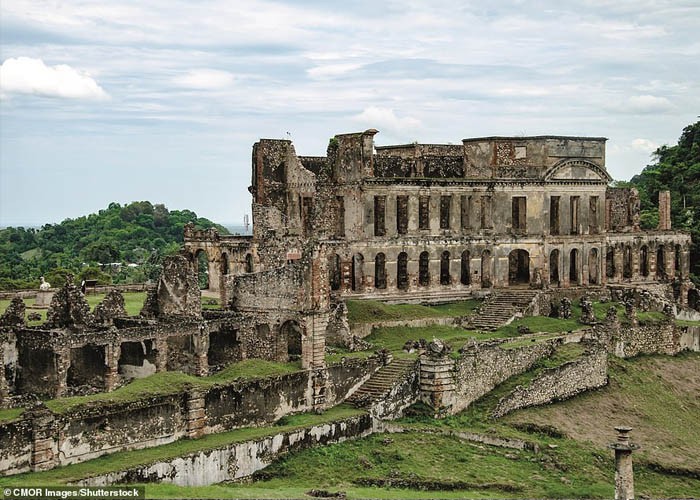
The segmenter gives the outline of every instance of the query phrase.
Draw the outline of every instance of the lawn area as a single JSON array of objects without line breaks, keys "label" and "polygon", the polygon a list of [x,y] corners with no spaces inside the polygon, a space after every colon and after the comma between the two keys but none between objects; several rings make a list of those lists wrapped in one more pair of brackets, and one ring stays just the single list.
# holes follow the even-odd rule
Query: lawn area
[{"label": "lawn area", "polygon": [[219,448],[230,444],[273,435],[315,425],[360,415],[365,412],[352,407],[341,404],[320,414],[310,413],[288,416],[276,425],[265,427],[255,427],[239,429],[217,434],[211,434],[198,439],[184,439],[157,447],[116,453],[85,462],[58,468],[46,472],[28,473],[0,478],[0,486],[16,485],[20,486],[33,485],[62,484],[88,477],[133,467],[171,459],[191,453]]},{"label": "lawn area", "polygon": [[102,402],[122,402],[133,401],[153,396],[172,394],[182,391],[186,385],[190,385],[205,388],[239,379],[259,378],[290,373],[301,370],[300,362],[280,363],[256,359],[250,359],[230,364],[226,369],[208,377],[198,377],[179,372],[160,372],[145,378],[135,379],[125,386],[108,393],[99,393],[90,395],[61,398],[46,401],[46,406],[56,413],[63,413],[80,406]]},{"label": "lawn area", "polygon": [[373,300],[347,300],[346,304],[348,309],[348,322],[353,323],[369,323],[381,321],[407,320],[440,317],[457,317],[469,315],[479,306],[480,300],[469,300],[437,305],[403,304],[388,304]]}]

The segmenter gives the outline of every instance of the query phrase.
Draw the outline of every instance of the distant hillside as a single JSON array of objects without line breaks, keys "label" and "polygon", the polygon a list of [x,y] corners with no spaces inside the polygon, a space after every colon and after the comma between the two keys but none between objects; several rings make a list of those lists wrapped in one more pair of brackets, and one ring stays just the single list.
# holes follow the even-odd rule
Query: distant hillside
[{"label": "distant hillside", "polygon": [[[169,210],[162,204],[153,205],[146,200],[122,206],[115,202],[96,214],[66,220],[58,224],[48,224],[39,229],[10,227],[0,230],[0,289],[32,288],[37,286],[41,275],[54,285],[59,285],[66,273],[71,272],[80,277],[97,279],[101,282],[142,282],[156,275],[163,256],[176,252],[183,241],[183,228],[186,223],[191,222],[203,229],[214,227],[222,234],[230,234],[226,228],[187,210]],[[122,263],[122,266],[103,266],[111,263]]]}]

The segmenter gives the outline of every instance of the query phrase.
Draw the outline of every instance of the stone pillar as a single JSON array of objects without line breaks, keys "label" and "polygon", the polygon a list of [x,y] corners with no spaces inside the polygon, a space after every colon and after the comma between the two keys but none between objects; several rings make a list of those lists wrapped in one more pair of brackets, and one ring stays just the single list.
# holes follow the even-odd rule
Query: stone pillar
[{"label": "stone pillar", "polygon": [[634,480],[632,458],[632,451],[638,449],[638,445],[630,443],[629,438],[629,432],[633,429],[625,426],[618,426],[614,428],[618,431],[617,442],[610,444],[609,447],[615,451],[615,500],[634,500]]},{"label": "stone pillar", "polygon": [[9,385],[5,377],[4,362],[4,343],[0,341],[0,408],[4,408],[3,404],[5,399],[9,397]]},{"label": "stone pillar", "polygon": [[205,392],[201,389],[189,386],[186,390],[186,398],[185,402],[186,416],[186,434],[188,438],[196,439],[200,437],[204,434],[207,418],[205,408]]},{"label": "stone pillar", "polygon": [[208,359],[209,339],[209,329],[206,323],[202,322],[200,325],[199,331],[194,338],[194,371],[196,376],[207,376],[209,371]]},{"label": "stone pillar", "polygon": [[614,281],[620,283],[622,280],[624,268],[624,257],[623,255],[624,251],[623,247],[619,245],[615,245],[613,250],[614,272]]},{"label": "stone pillar", "polygon": [[395,194],[390,194],[386,196],[385,213],[385,220],[386,236],[393,237],[397,235],[397,203]]},{"label": "stone pillar", "polygon": [[165,338],[157,338],[153,340],[153,346],[155,350],[155,358],[156,372],[162,372],[167,371],[168,348],[167,339]]},{"label": "stone pillar", "polygon": [[639,281],[640,277],[640,257],[641,247],[637,244],[633,244],[631,247],[631,266],[632,274],[631,281]]},{"label": "stone pillar", "polygon": [[121,348],[119,343],[105,345],[105,362],[106,366],[105,383],[105,390],[109,392],[115,389],[118,381],[118,363],[121,352]]},{"label": "stone pillar", "polygon": [[56,380],[55,397],[62,397],[65,393],[68,387],[67,380],[68,370],[70,367],[70,347],[65,347],[55,352],[56,372]]},{"label": "stone pillar", "polygon": [[325,336],[326,330],[329,320],[329,312],[315,312],[307,314],[305,325],[305,333],[302,337],[302,355],[301,360],[303,369],[316,369],[325,368]]},{"label": "stone pillar", "polygon": [[676,250],[673,244],[668,246],[669,250],[664,252],[666,276],[668,280],[672,281],[676,275],[675,266],[675,254]]},{"label": "stone pillar", "polygon": [[31,424],[31,435],[32,441],[31,445],[30,466],[32,471],[43,471],[51,469],[58,465],[58,446],[56,437],[56,426],[55,417],[53,413],[41,403],[26,412],[25,418],[29,419]]},{"label": "stone pillar", "polygon": [[667,230],[671,230],[671,198],[670,191],[666,190],[666,191],[659,191],[658,208],[659,221],[656,229],[665,231]]},{"label": "stone pillar", "polygon": [[420,395],[421,401],[430,406],[433,410],[436,417],[444,415],[452,407],[455,394],[456,385],[454,375],[455,361],[449,357],[450,347],[438,340],[433,340],[428,344],[426,352],[420,356]]}]

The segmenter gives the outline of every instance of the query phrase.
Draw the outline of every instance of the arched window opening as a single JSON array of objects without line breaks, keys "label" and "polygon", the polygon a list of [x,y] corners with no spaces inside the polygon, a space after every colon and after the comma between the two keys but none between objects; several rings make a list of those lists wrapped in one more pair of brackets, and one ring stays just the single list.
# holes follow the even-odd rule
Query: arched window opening
[{"label": "arched window opening", "polygon": [[376,289],[386,289],[387,285],[386,272],[386,258],[384,253],[378,253],[375,258],[375,285],[374,285]]},{"label": "arched window opening", "polygon": [[407,269],[408,257],[406,252],[402,252],[398,255],[397,262],[397,288],[400,290],[407,290],[409,282]]},{"label": "arched window opening", "polygon": [[558,249],[555,249],[550,252],[549,263],[549,280],[550,284],[559,286],[560,277],[559,268],[560,253]]},{"label": "arched window opening", "polygon": [[579,252],[576,248],[570,251],[569,272],[569,280],[571,284],[580,284],[579,279],[580,272],[579,271]]},{"label": "arched window opening", "polygon": [[594,285],[599,284],[599,256],[598,251],[595,247],[589,251],[588,262],[588,280],[589,284]]},{"label": "arched window opening", "polygon": [[441,285],[451,285],[450,262],[450,253],[447,251],[443,251],[441,255],[440,262],[440,281]]},{"label": "arched window opening", "polygon": [[430,284],[429,261],[429,253],[424,251],[420,254],[419,259],[419,286],[427,286]]},{"label": "arched window opening", "polygon": [[461,274],[460,281],[462,285],[470,285],[471,280],[470,277],[470,251],[466,250],[462,252],[461,259]]}]

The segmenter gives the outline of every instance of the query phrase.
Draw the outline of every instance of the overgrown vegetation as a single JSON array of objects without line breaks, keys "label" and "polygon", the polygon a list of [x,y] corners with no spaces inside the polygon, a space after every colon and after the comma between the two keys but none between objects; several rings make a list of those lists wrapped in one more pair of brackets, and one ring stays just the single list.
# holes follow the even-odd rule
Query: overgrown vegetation
[{"label": "overgrown vegetation", "polygon": [[671,214],[673,227],[690,231],[693,243],[691,251],[691,272],[697,285],[700,272],[700,120],[684,128],[676,146],[663,145],[653,153],[653,163],[649,164],[642,172],[631,179],[630,184],[640,191],[641,221],[643,228],[654,229],[658,223],[658,192],[664,190],[671,190]]},{"label": "overgrown vegetation", "polygon": [[[66,220],[58,224],[46,224],[40,229],[17,227],[10,227],[0,230],[0,289],[38,288],[40,276],[44,276],[53,286],[61,286],[65,281],[66,274],[73,273],[78,281],[84,279],[95,279],[100,283],[142,283],[157,276],[163,257],[178,251],[183,240],[183,229],[186,223],[191,222],[198,228],[205,229],[214,227],[222,234],[229,234],[225,228],[197,215],[190,210],[169,210],[162,204],[153,205],[146,200],[122,206],[114,202],[96,214]],[[122,266],[108,266],[112,263],[122,263]]]}]

